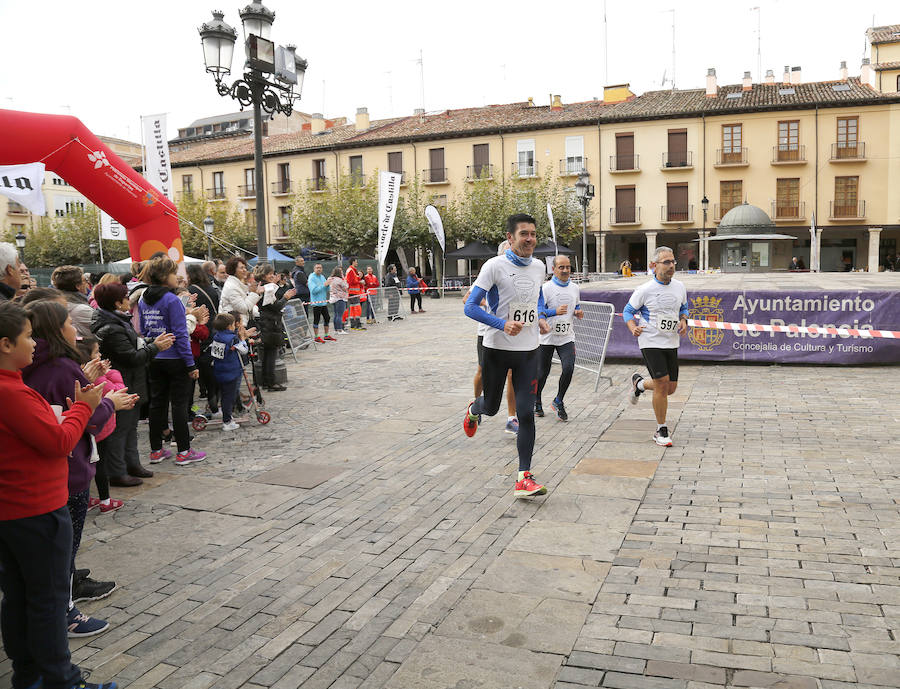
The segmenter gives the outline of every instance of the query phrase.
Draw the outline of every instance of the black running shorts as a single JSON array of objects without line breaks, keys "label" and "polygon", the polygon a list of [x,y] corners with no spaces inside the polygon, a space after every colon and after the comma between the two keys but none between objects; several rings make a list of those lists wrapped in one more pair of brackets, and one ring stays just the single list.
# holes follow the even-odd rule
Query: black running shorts
[{"label": "black running shorts", "polygon": [[679,369],[678,360],[677,356],[678,352],[678,348],[642,348],[641,350],[644,361],[652,379],[658,379],[667,376],[672,383],[678,381]]},{"label": "black running shorts", "polygon": [[483,341],[484,337],[480,335],[477,338],[477,351],[478,363],[479,367],[483,367],[484,361],[484,350]]}]

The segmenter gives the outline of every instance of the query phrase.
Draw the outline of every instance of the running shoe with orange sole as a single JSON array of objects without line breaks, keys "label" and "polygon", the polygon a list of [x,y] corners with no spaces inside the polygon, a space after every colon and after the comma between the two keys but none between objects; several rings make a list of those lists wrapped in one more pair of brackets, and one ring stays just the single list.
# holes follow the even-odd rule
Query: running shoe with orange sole
[{"label": "running shoe with orange sole", "polygon": [[473,437],[477,430],[479,420],[479,416],[471,414],[471,409],[472,403],[469,403],[463,425],[463,430],[468,437]]},{"label": "running shoe with orange sole", "polygon": [[529,497],[537,495],[543,495],[547,493],[547,488],[537,483],[534,476],[531,472],[525,472],[523,479],[516,482],[514,493],[515,497]]}]

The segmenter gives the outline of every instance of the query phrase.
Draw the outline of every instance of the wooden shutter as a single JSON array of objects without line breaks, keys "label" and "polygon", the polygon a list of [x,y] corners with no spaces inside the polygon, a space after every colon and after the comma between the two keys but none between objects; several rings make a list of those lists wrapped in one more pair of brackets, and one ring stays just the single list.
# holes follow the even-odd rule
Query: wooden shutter
[{"label": "wooden shutter", "polygon": [[666,219],[670,221],[686,221],[689,219],[688,198],[688,186],[684,184],[670,185],[667,188],[667,212]]},{"label": "wooden shutter", "polygon": [[834,217],[856,217],[858,213],[858,176],[848,176],[846,177],[835,177],[835,184]]},{"label": "wooden shutter", "polygon": [[616,187],[615,192],[616,207],[615,210],[615,221],[618,223],[635,222],[636,215],[635,200],[636,198],[634,185],[624,187]]},{"label": "wooden shutter", "polygon": [[799,120],[792,120],[778,122],[778,138],[777,161],[792,161],[799,160]]},{"label": "wooden shutter", "polygon": [[402,152],[388,152],[388,171],[394,173],[403,173],[402,165]]},{"label": "wooden shutter", "polygon": [[444,164],[444,149],[442,148],[429,149],[429,160],[430,166],[428,178],[429,182],[439,182],[444,181],[445,177]]},{"label": "wooden shutter", "polygon": [[669,130],[668,135],[668,162],[670,167],[679,167],[687,165],[687,130]]},{"label": "wooden shutter", "polygon": [[837,118],[837,158],[856,158],[858,153],[858,117]]},{"label": "wooden shutter", "polygon": [[489,176],[489,144],[485,143],[483,144],[477,144],[473,145],[473,176],[477,178],[483,175]]},{"label": "wooden shutter", "polygon": [[630,170],[635,169],[634,152],[634,135],[630,133],[626,134],[616,134],[616,153],[615,170]]},{"label": "wooden shutter", "polygon": [[720,219],[729,211],[742,203],[742,181],[739,180],[735,181],[720,181]]},{"label": "wooden shutter", "polygon": [[742,124],[722,125],[722,152],[721,163],[738,163],[742,161]]},{"label": "wooden shutter", "polygon": [[787,218],[799,217],[799,178],[781,178],[776,180],[776,217]]}]

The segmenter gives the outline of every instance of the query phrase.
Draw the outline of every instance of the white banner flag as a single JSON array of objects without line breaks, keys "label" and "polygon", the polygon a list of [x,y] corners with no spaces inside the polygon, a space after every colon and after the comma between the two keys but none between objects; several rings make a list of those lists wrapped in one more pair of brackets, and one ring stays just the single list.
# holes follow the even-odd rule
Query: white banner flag
[{"label": "white banner flag", "polygon": [[105,240],[127,240],[126,231],[121,224],[106,213],[100,210],[101,226],[101,238]]},{"label": "white banner flag", "polygon": [[445,251],[445,235],[441,217],[436,207],[432,205],[428,205],[425,209],[425,216],[429,224],[431,232],[435,235],[442,250],[442,252]]},{"label": "white banner flag", "polygon": [[167,137],[166,114],[142,117],[143,139],[145,150],[146,169],[144,171],[144,177],[155,187],[163,192],[170,200],[174,200],[170,159]]},{"label": "white banner flag", "polygon": [[558,256],[558,246],[556,236],[555,226],[553,214],[551,205],[548,202],[547,206],[547,210],[548,218],[552,232],[553,242],[555,246],[555,252]]},{"label": "white banner flag", "polygon": [[23,206],[36,215],[46,215],[45,199],[41,188],[44,180],[45,168],[44,162],[16,165],[0,165],[0,193]]},{"label": "white banner flag", "polygon": [[402,174],[382,171],[379,175],[378,229],[378,246],[377,255],[379,266],[384,263],[389,248],[399,195],[399,191]]}]

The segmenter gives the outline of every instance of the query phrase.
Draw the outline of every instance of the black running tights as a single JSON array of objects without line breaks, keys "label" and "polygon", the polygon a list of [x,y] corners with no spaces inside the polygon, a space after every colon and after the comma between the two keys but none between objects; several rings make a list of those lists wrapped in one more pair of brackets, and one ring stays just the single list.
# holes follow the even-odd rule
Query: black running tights
[{"label": "black running tights", "polygon": [[557,399],[562,402],[572,379],[575,363],[575,341],[559,345],[539,345],[539,378],[537,392],[537,400],[541,400],[541,395],[551,369],[554,350],[558,353],[562,367],[558,385]]},{"label": "black running tights", "polygon": [[517,447],[519,459],[519,471],[530,471],[535,439],[534,404],[537,387],[537,349],[529,351],[514,351],[494,349],[485,346],[482,370],[483,395],[477,398],[471,408],[471,413],[495,416],[504,400],[504,389],[508,371],[512,370],[512,382],[515,393],[517,418],[519,422],[519,431],[517,437]]}]

